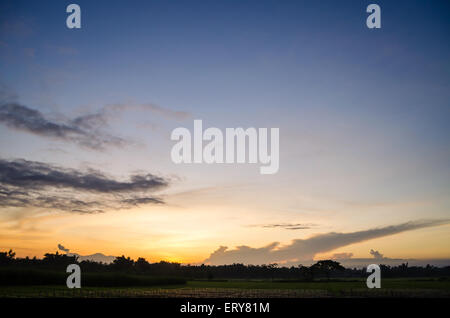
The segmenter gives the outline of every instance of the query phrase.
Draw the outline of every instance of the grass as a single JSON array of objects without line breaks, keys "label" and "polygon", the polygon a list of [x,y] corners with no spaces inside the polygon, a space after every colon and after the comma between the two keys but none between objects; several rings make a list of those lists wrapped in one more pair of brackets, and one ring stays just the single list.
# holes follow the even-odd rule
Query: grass
[{"label": "grass", "polygon": [[[322,289],[332,291],[347,289],[358,289],[360,288],[367,289],[365,279],[341,279],[343,280],[328,281],[324,280],[311,282],[303,282],[295,281],[289,282],[285,281],[281,282],[275,281],[246,281],[234,280],[226,282],[204,281],[189,281],[187,285],[188,287],[199,288],[233,288],[256,289]],[[382,279],[382,288],[391,289],[435,289],[450,290],[450,280],[444,280],[421,278],[409,279],[403,278],[391,279]]]},{"label": "grass", "polygon": [[382,279],[382,289],[368,289],[365,284],[365,280],[353,279],[349,280],[304,282],[250,281],[241,280],[223,281],[189,281],[185,284],[171,285],[164,284],[148,286],[118,287],[90,287],[84,286],[80,289],[68,289],[63,286],[6,286],[0,287],[0,297],[137,297],[175,297],[198,298],[225,297],[242,297],[246,298],[263,297],[293,297],[297,298],[314,297],[450,297],[450,281],[427,278],[417,279],[388,279]]}]

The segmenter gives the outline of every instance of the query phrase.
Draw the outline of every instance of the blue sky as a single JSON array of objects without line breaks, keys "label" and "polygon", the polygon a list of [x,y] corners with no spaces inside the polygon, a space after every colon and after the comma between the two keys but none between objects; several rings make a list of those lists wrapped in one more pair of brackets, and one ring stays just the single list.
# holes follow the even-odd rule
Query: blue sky
[{"label": "blue sky", "polygon": [[[446,1],[176,1],[76,1],[82,9],[82,29],[67,29],[65,7],[72,1],[3,1],[0,8],[0,83],[5,94],[21,104],[57,118],[94,113],[108,105],[138,105],[150,103],[168,110],[189,113],[187,118],[167,118],[156,112],[134,110],[118,113],[106,127],[111,134],[127,137],[135,142],[125,151],[119,149],[97,152],[0,126],[0,153],[3,158],[22,158],[76,168],[89,166],[120,176],[136,170],[149,170],[180,179],[165,191],[172,210],[179,206],[189,210],[205,211],[215,205],[217,220],[227,225],[215,232],[238,231],[235,238],[205,232],[201,240],[210,239],[213,243],[262,245],[275,241],[288,242],[292,239],[329,231],[351,231],[419,219],[448,218],[450,179],[450,107],[450,4]],[[177,126],[192,128],[192,119],[202,119],[207,127],[280,127],[280,173],[266,178],[258,175],[256,166],[176,166],[170,160],[170,131]],[[322,224],[308,233],[278,230],[269,233],[248,226],[249,219],[228,223],[227,217],[238,217],[245,211],[256,223],[305,221]],[[366,26],[366,6],[374,2],[382,9],[382,29],[370,31]],[[440,257],[450,256],[448,246],[435,253]],[[190,191],[196,193],[180,202],[180,194]],[[436,240],[448,237],[448,227]],[[199,244],[194,234],[192,246]],[[420,249],[412,255],[424,256]],[[392,252],[402,250],[400,244]]]}]

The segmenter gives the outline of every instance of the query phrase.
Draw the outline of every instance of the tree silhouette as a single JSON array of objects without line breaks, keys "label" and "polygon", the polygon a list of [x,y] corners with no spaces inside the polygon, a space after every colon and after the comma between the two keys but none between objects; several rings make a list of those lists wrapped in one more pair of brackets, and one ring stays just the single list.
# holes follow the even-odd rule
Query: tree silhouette
[{"label": "tree silhouette", "polygon": [[135,263],[134,265],[137,271],[140,272],[148,272],[151,266],[150,265],[150,264],[145,258],[139,257]]},{"label": "tree silhouette", "polygon": [[119,270],[123,270],[127,271],[132,270],[134,265],[134,261],[129,257],[126,258],[123,254],[122,256],[118,257],[113,261],[112,266],[114,269]]},{"label": "tree silhouette", "polygon": [[[150,264],[145,258],[139,258],[135,261],[129,257],[122,255],[109,264],[86,260],[78,262],[77,257],[70,254],[48,253],[42,259],[25,257],[19,259],[13,251],[0,251],[0,285],[6,283],[6,277],[10,277],[8,281],[13,282],[13,277],[9,274],[8,270],[14,269],[20,276],[24,269],[65,274],[66,267],[70,264],[78,263],[82,269],[83,273],[108,273],[112,275],[131,273],[144,276],[163,277],[183,277],[189,279],[261,279],[272,280],[279,279],[314,280],[316,276],[331,277],[368,277],[365,268],[346,269],[336,261],[330,260],[319,261],[311,266],[283,267],[275,264],[263,265],[246,265],[238,263],[227,265],[184,265],[176,263],[162,261]],[[424,267],[416,266],[410,266],[406,263],[395,266],[379,264],[384,277],[450,277],[450,266],[444,267],[428,266]]]},{"label": "tree silhouette", "polygon": [[310,267],[312,273],[324,273],[326,276],[329,281],[331,271],[332,272],[338,271],[342,271],[346,269],[338,262],[331,260],[321,260],[316,263]]},{"label": "tree silhouette", "polygon": [[7,252],[0,252],[0,264],[3,265],[7,265],[12,263],[15,257],[16,253],[11,250],[11,249]]},{"label": "tree silhouette", "polygon": [[52,268],[66,268],[69,264],[73,264],[78,263],[77,258],[78,260],[78,256],[72,256],[65,254],[61,254],[57,252],[54,254],[50,253],[46,253],[44,256],[43,260],[43,264],[47,265]]}]

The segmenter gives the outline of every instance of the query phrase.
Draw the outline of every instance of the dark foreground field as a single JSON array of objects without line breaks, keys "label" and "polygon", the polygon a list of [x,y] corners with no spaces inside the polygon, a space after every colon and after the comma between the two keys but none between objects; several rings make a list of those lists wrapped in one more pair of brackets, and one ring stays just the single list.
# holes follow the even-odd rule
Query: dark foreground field
[{"label": "dark foreground field", "polygon": [[303,282],[251,281],[189,281],[183,285],[165,285],[146,287],[141,286],[135,287],[83,287],[79,289],[69,289],[63,286],[0,286],[0,297],[92,297],[96,298],[127,297],[170,298],[174,297],[197,298],[278,298],[347,297],[450,297],[450,280],[446,279],[424,278],[415,278],[413,279],[383,279],[381,289],[368,289],[365,284],[365,280],[350,280]]}]

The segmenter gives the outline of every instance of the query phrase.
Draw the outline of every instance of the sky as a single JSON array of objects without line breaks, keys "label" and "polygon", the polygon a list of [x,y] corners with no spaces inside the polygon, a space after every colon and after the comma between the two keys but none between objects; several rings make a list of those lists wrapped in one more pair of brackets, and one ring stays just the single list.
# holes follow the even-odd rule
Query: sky
[{"label": "sky", "polygon": [[[37,256],[56,251],[59,244],[80,255],[102,254],[144,257],[150,261],[166,260],[187,263],[263,263],[296,264],[324,258],[349,259],[413,259],[437,262],[450,260],[450,4],[446,1],[167,1],[17,1],[0,2],[0,250],[14,249],[18,256]],[[202,119],[204,128],[279,128],[279,172],[262,176],[258,164],[174,164],[170,155],[172,147],[171,132],[179,126],[193,131],[194,119]],[[376,2],[381,8],[381,29],[366,28],[366,6]],[[66,7],[73,2],[81,7],[81,29],[68,29]]]}]

